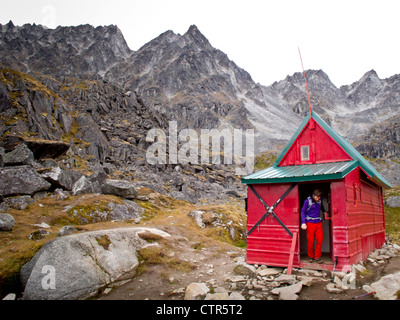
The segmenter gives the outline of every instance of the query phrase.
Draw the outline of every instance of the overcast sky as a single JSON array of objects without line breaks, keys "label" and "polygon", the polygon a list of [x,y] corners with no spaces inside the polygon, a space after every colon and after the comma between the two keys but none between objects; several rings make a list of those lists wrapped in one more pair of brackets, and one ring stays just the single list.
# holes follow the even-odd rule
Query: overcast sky
[{"label": "overcast sky", "polygon": [[300,47],[305,69],[323,69],[336,86],[346,85],[358,80],[369,70],[374,69],[382,79],[400,73],[400,25],[399,21],[400,7],[400,0],[333,0],[240,0],[203,0],[199,1],[183,0],[78,0],[14,0],[3,2],[0,11],[0,23],[4,24],[11,20],[17,25],[28,23],[41,24],[51,28],[59,26],[74,26],[87,23],[94,26],[115,24],[120,28],[130,48],[136,50],[165,31],[171,30],[182,35],[194,23],[214,47],[222,51],[240,67],[249,72],[254,80],[264,85],[269,85],[302,70],[297,47]]}]

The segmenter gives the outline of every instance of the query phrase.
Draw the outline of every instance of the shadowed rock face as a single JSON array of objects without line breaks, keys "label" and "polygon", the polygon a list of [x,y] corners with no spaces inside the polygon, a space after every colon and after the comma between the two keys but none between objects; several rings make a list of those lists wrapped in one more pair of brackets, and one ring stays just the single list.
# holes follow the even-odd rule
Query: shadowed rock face
[{"label": "shadowed rock face", "polygon": [[45,180],[30,166],[25,166],[20,166],[6,167],[0,168],[0,196],[7,196],[21,194],[25,194],[32,195],[37,192],[42,190],[46,190],[50,187],[50,183]]},{"label": "shadowed rock face", "polygon": [[35,159],[41,159],[56,158],[61,156],[65,154],[68,150],[70,146],[69,144],[61,141],[43,140],[30,140],[26,139],[25,142],[30,150],[33,152]]}]

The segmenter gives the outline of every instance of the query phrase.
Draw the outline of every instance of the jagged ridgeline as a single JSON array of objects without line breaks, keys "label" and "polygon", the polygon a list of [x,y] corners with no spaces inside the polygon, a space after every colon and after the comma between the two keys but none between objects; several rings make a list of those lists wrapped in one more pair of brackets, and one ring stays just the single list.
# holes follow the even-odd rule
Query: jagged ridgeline
[{"label": "jagged ridgeline", "polygon": [[[177,131],[187,128],[194,128],[200,137],[201,129],[255,129],[255,153],[281,150],[305,116],[308,106],[303,74],[296,73],[268,86],[255,83],[249,74],[230,60],[226,54],[213,47],[204,35],[193,24],[183,36],[168,30],[133,52],[129,47],[117,26],[94,27],[87,25],[49,29],[36,25],[16,26],[11,22],[0,27],[0,61],[3,67],[3,85],[19,115],[4,118],[6,123],[15,122],[13,127],[2,127],[2,135],[9,131],[63,140],[73,135],[75,144],[81,145],[72,152],[83,152],[81,158],[93,157],[102,161],[107,158],[127,164],[132,158],[145,160],[142,152],[150,145],[144,139],[149,129],[157,127],[168,131],[169,121],[177,121]],[[399,114],[400,75],[395,75],[387,79],[380,79],[374,70],[370,70],[355,83],[337,88],[322,70],[306,70],[312,107],[326,122],[353,144],[362,144],[359,150],[369,157],[389,158],[390,173],[398,167],[398,162],[392,160],[399,157],[398,128],[394,125]],[[47,108],[38,108],[40,116],[35,115],[36,126],[26,121],[21,112],[27,99],[19,96],[25,89],[18,91],[18,85],[9,76],[14,73],[14,79],[17,71],[22,72],[43,85],[37,94],[30,93],[29,99],[41,99],[47,103]],[[389,144],[381,149],[383,139],[387,139]],[[380,130],[370,129],[379,122]],[[374,141],[374,148],[369,146],[370,138]],[[397,184],[389,175],[388,180]],[[386,134],[385,127],[392,133]],[[15,106],[19,102],[20,110]]]}]

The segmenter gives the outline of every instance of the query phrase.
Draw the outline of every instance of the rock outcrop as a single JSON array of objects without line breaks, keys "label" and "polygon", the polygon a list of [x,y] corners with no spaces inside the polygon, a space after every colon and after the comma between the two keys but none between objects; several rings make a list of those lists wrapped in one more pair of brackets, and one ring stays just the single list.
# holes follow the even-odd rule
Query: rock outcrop
[{"label": "rock outcrop", "polygon": [[0,213],[0,231],[11,231],[15,223],[15,221],[13,217],[9,214],[4,213]]},{"label": "rock outcrop", "polygon": [[146,246],[153,245],[140,238],[139,234],[144,232],[155,234],[161,238],[169,237],[169,234],[157,229],[147,228],[118,228],[118,229],[95,231],[61,237],[46,243],[39,251],[32,260],[21,268],[21,281],[24,287],[23,300],[64,300],[83,299],[95,294],[106,285],[123,281],[133,277],[139,264],[137,250]]},{"label": "rock outcrop", "polygon": [[24,165],[22,166],[4,167],[0,168],[0,195],[5,196],[10,196],[22,194],[32,195],[39,191],[47,190],[50,188],[51,184],[41,177],[31,166]]}]

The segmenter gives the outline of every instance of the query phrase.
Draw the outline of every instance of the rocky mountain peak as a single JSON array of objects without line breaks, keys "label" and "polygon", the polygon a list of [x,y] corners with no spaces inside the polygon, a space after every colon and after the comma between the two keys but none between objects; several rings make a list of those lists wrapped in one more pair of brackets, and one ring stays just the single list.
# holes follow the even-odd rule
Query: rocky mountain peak
[{"label": "rocky mountain peak", "polygon": [[185,34],[190,34],[195,35],[200,33],[201,35],[201,33],[196,25],[191,25]]},{"label": "rocky mountain peak", "polygon": [[39,25],[26,24],[21,27],[14,27],[12,32],[7,31],[14,25],[10,22],[5,26],[0,27],[0,64],[25,72],[35,71],[61,79],[66,76],[78,78],[95,78],[103,75],[113,66],[129,56],[132,52],[129,48],[121,32],[117,26],[94,27],[89,25],[82,25],[75,27],[58,27],[54,29],[49,29]]},{"label": "rocky mountain peak", "polygon": [[209,41],[208,40],[199,30],[196,25],[191,25],[188,30],[183,36],[185,39],[191,41],[189,42],[193,42],[202,47],[209,47],[210,45]]},{"label": "rocky mountain peak", "polygon": [[167,30],[161,34],[156,38],[154,40],[156,43],[157,41],[161,43],[162,42],[170,43],[171,42],[177,40],[178,36],[171,30]]},{"label": "rocky mountain peak", "polygon": [[[27,24],[17,28],[11,23],[0,27],[0,63],[23,72],[37,72],[60,79],[73,77],[83,79],[99,79],[122,86],[128,91],[136,92],[150,111],[171,120],[179,120],[179,127],[210,128],[229,126],[237,128],[255,128],[258,135],[257,140],[264,149],[268,149],[271,141],[288,139],[294,132],[289,123],[296,127],[309,110],[303,72],[297,72],[268,87],[254,83],[250,75],[230,60],[226,54],[212,46],[196,25],[191,25],[183,35],[168,30],[144,45],[135,52],[129,49],[121,32],[116,25],[96,27],[85,25],[74,27],[59,27],[53,30],[41,26]],[[374,70],[369,71],[358,81],[338,89],[323,70],[306,70],[306,74],[312,107],[318,114],[343,136],[350,139],[365,133],[372,124],[370,119],[380,117],[383,121],[398,113],[400,77],[393,76],[389,79],[380,79]],[[13,31],[7,32],[10,27]]]},{"label": "rocky mountain peak", "polygon": [[375,70],[372,69],[364,74],[358,82],[359,86],[360,84],[365,85],[371,87],[382,87],[383,84],[381,80]]},{"label": "rocky mountain peak", "polygon": [[6,26],[8,30],[10,30],[14,29],[15,25],[13,23],[11,19],[5,26]]},{"label": "rocky mountain peak", "polygon": [[346,91],[347,98],[353,101],[358,105],[363,105],[371,103],[371,99],[374,99],[379,93],[379,92],[383,90],[385,86],[385,82],[381,80],[375,70],[370,70],[363,75],[360,80],[353,83],[351,85],[342,87],[341,89]]},{"label": "rocky mountain peak", "polygon": [[[237,93],[247,94],[248,89],[255,86],[249,74],[238,67],[222,52],[214,48],[196,26],[192,25],[184,35],[178,35],[170,31],[162,33],[158,37],[146,44],[132,55],[128,66],[124,65],[116,65],[105,77],[111,81],[123,82],[126,88],[138,92],[147,106],[156,112],[167,116],[168,120],[179,120],[179,126],[199,128],[215,128],[221,125],[237,123],[236,127],[252,127],[246,116],[243,102],[237,98]],[[228,121],[224,120],[229,113]]]}]

